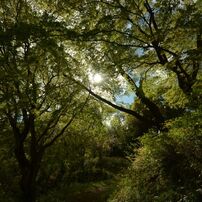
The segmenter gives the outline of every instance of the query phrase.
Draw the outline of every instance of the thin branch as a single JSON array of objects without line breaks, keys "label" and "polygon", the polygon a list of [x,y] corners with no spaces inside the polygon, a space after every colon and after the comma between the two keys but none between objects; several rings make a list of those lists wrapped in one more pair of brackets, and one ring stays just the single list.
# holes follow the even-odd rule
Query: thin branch
[{"label": "thin branch", "polygon": [[[38,142],[40,142],[41,139],[47,135],[48,131],[54,128],[55,128],[55,127],[58,123],[60,119],[64,113],[65,112],[66,112],[68,105],[72,100],[73,99],[68,100],[70,101],[66,101],[66,104],[62,107],[61,108],[59,111],[59,113],[57,115],[50,118],[44,130],[39,137],[37,141]],[[74,91],[68,96],[71,98],[73,98],[73,96],[72,95],[76,92]],[[41,112],[40,116],[42,114]]]},{"label": "thin branch", "polygon": [[103,42],[115,45],[122,47],[127,47],[142,48],[148,48],[149,46],[138,45],[132,44],[122,44],[117,42],[104,39],[94,39],[90,40],[86,40],[90,42],[92,41],[93,42]]},{"label": "thin branch", "polygon": [[145,0],[145,5],[144,3],[145,7],[149,13],[150,15],[150,19],[151,23],[150,24],[152,23],[155,30],[157,33],[159,30],[157,24],[155,20],[154,13],[148,1],[149,0]]},{"label": "thin branch", "polygon": [[61,130],[50,142],[46,143],[43,147],[44,149],[50,146],[59,138],[63,135],[65,131],[68,127],[73,121],[78,114],[82,111],[83,111],[83,110],[87,103],[89,99],[89,94],[84,103],[78,112],[73,113],[72,117],[71,118],[68,122]]}]

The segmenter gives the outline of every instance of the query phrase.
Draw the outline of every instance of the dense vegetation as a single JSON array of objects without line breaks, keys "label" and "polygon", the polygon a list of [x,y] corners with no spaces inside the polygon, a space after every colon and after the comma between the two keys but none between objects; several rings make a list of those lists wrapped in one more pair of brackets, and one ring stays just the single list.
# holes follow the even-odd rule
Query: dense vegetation
[{"label": "dense vegetation", "polygon": [[0,201],[11,202],[59,201],[126,202],[202,201],[202,102],[202,4],[200,0],[69,0],[0,0],[0,149]]}]

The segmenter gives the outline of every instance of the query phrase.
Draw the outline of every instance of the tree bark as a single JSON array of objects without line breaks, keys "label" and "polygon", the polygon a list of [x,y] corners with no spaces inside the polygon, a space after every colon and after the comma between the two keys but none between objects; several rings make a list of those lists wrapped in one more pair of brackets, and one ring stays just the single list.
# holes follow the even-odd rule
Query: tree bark
[{"label": "tree bark", "polygon": [[21,174],[20,186],[21,188],[22,194],[21,201],[26,202],[35,202],[36,200],[36,179],[40,166],[43,153],[42,151],[38,152],[36,146],[35,149],[31,151],[30,158],[30,159],[27,158],[25,153],[24,146],[24,141],[23,141],[19,138],[20,139],[16,138],[16,147],[15,152],[16,158],[18,162]]},{"label": "tree bark", "polygon": [[34,175],[34,172],[32,168],[30,167],[26,167],[28,168],[24,168],[22,172],[22,176],[20,184],[21,185],[22,195],[22,201],[25,202],[35,202],[36,200],[36,185],[35,178],[36,180],[36,175]]},{"label": "tree bark", "polygon": [[36,155],[30,159],[29,164],[25,165],[24,166],[21,170],[21,175],[22,175],[20,183],[22,192],[22,201],[25,202],[35,202],[36,200],[36,180],[38,172],[40,167],[42,156],[41,154],[36,153]]}]

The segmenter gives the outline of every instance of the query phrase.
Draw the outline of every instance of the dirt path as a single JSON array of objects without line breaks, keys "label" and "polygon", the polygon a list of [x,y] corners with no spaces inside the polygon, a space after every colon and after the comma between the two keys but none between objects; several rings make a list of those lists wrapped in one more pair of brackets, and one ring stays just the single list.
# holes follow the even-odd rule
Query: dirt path
[{"label": "dirt path", "polygon": [[106,202],[110,195],[114,189],[116,184],[117,184],[117,180],[116,179],[113,179],[104,181],[100,182],[95,183],[97,184],[86,185],[86,189],[85,187],[79,188],[81,189],[75,192],[72,192],[72,194],[69,193],[67,197],[67,201],[64,202]]},{"label": "dirt path", "polygon": [[69,198],[67,202],[103,202],[107,201],[108,195],[107,193],[106,195],[106,190],[104,189],[100,190],[102,189],[95,189],[95,190],[83,192],[79,193],[75,195],[73,195]]}]

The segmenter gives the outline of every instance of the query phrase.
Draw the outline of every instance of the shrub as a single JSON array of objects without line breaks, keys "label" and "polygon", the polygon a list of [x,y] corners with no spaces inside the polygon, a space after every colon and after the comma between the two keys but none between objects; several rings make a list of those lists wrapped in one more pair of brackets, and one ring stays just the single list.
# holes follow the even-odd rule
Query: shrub
[{"label": "shrub", "polygon": [[201,197],[200,190],[202,186],[202,155],[201,157],[202,149],[202,135],[201,110],[200,109],[190,112],[188,112],[181,117],[175,119],[167,122],[168,132],[161,132],[159,133],[152,130],[143,136],[140,140],[142,146],[138,150],[137,156],[132,161],[132,165],[125,176],[120,183],[116,192],[111,196],[110,202],[150,202],[157,201],[155,202],[169,201],[173,202],[186,201],[200,201]]}]

